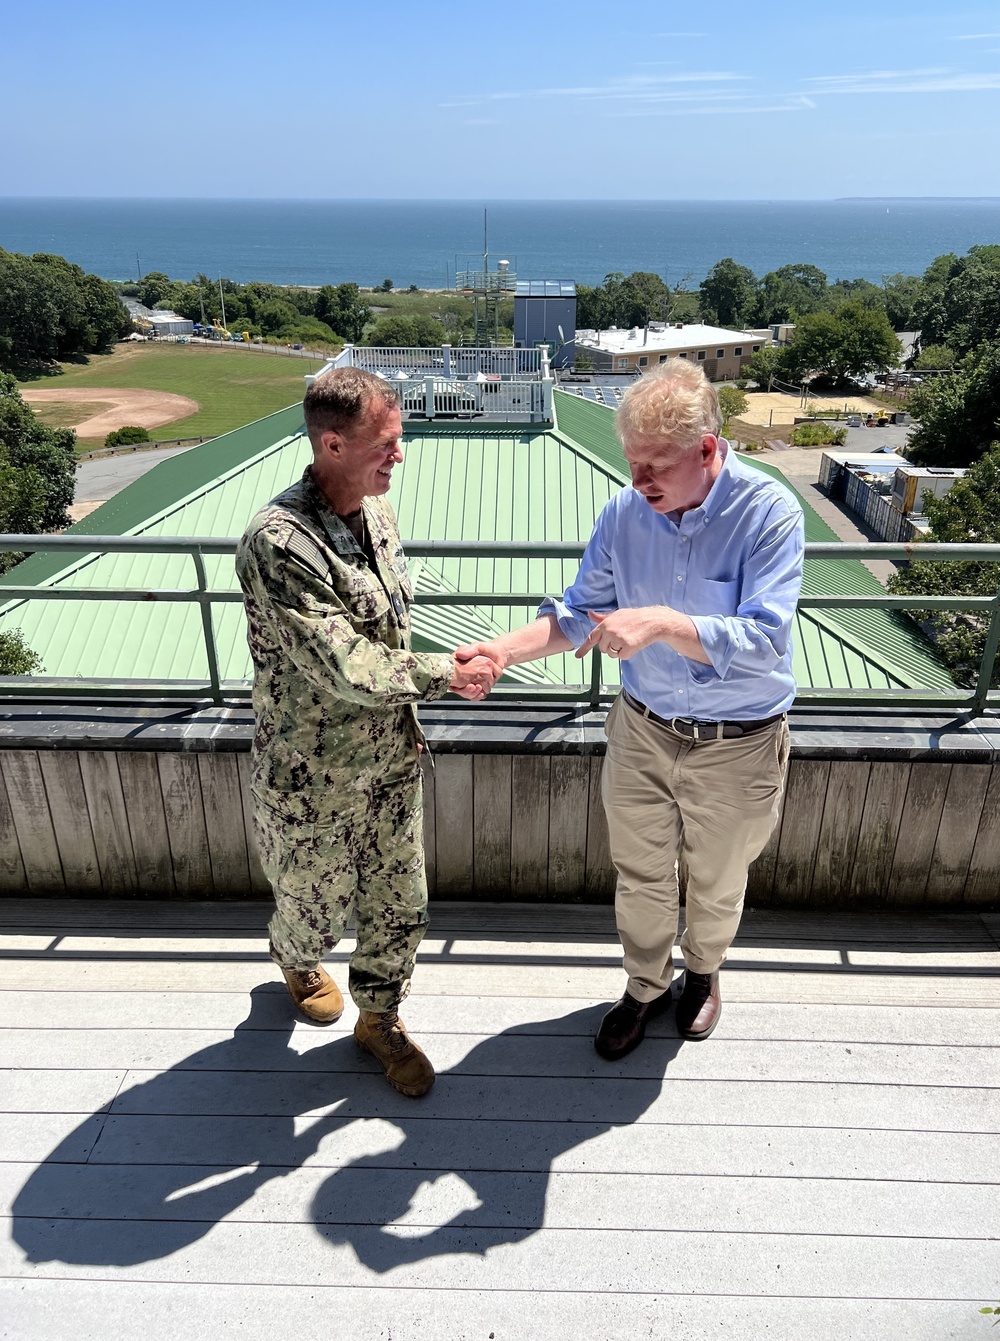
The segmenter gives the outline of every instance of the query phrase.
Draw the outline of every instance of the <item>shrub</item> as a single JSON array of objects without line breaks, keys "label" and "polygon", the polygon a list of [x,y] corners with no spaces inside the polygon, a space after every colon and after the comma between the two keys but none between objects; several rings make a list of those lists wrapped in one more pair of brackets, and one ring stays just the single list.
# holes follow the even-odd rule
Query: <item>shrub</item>
[{"label": "shrub", "polygon": [[7,632],[0,632],[0,675],[30,675],[43,669],[40,657],[25,643],[22,630],[17,629]]},{"label": "shrub", "polygon": [[815,421],[797,425],[791,432],[790,440],[794,446],[843,445],[846,441],[848,431],[844,428],[835,428],[831,425],[822,421]]},{"label": "shrub", "polygon": [[133,425],[127,425],[109,433],[106,437],[104,446],[108,448],[147,442],[151,440],[148,430],[144,427]]}]

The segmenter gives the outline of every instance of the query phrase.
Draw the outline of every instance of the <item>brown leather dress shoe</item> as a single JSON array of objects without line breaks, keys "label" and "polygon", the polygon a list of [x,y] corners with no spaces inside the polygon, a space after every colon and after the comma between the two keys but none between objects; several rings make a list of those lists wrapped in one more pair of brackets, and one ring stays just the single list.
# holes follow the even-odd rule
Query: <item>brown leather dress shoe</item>
[{"label": "brown leather dress shoe", "polygon": [[607,1060],[617,1060],[632,1051],[644,1039],[647,1022],[669,1006],[671,994],[669,989],[649,1003],[640,1003],[626,991],[623,996],[604,1017],[594,1039],[596,1051]]},{"label": "brown leather dress shoe", "polygon": [[676,1002],[675,1017],[678,1030],[682,1038],[692,1041],[700,1041],[707,1038],[714,1030],[721,1016],[722,1005],[719,987],[719,971],[708,974],[697,973],[689,969],[684,974],[682,990]]}]

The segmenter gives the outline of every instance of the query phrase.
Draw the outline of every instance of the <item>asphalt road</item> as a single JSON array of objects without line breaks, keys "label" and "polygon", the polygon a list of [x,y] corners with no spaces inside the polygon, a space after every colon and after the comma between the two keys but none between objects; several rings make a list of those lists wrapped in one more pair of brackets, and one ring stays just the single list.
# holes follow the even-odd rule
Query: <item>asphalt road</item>
[{"label": "asphalt road", "polygon": [[172,447],[131,452],[83,461],[78,464],[75,497],[75,503],[106,501],[165,459],[191,449],[190,447]]}]

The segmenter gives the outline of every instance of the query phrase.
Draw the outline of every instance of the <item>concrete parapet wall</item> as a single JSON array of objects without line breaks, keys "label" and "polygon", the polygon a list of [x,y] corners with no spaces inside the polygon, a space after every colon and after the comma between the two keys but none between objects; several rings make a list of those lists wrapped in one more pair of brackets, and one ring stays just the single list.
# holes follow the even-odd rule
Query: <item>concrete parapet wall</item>
[{"label": "concrete parapet wall", "polygon": [[[248,812],[248,763],[253,721],[247,708],[191,710],[163,704],[57,707],[9,702],[0,706],[0,895],[129,898],[259,898],[268,892],[253,849]],[[894,710],[862,717],[806,710],[792,717],[792,758],[782,818],[768,847],[751,871],[748,900],[757,906],[983,908],[1000,906],[1000,727],[991,716],[971,722]],[[431,704],[421,713],[436,765],[425,772],[425,836],[430,890],[437,899],[610,902],[615,885],[599,788],[604,749],[603,712],[495,700],[477,709],[458,703]]]}]

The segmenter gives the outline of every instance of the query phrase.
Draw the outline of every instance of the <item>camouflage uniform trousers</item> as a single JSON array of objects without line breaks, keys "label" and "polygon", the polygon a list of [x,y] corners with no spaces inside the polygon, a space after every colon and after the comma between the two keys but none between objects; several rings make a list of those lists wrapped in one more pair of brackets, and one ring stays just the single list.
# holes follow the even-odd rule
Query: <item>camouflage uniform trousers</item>
[{"label": "camouflage uniform trousers", "polygon": [[269,926],[272,958],[284,968],[311,969],[334,949],[345,932],[352,910],[355,916],[356,948],[350,961],[349,992],[359,1008],[380,1013],[396,1007],[408,992],[416,951],[427,927],[427,894],[423,852],[421,779],[418,772],[412,777],[324,798],[324,814],[320,822],[297,821],[254,796],[254,828],[264,873],[273,887],[276,909]]}]

